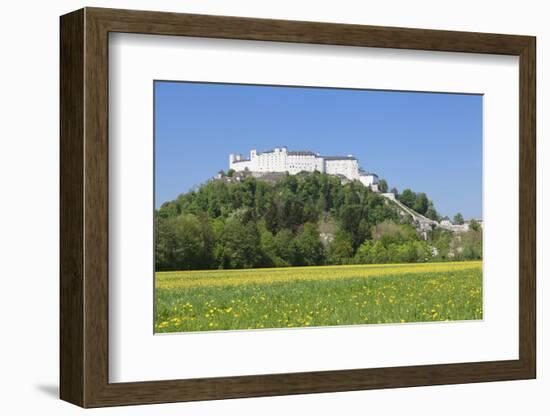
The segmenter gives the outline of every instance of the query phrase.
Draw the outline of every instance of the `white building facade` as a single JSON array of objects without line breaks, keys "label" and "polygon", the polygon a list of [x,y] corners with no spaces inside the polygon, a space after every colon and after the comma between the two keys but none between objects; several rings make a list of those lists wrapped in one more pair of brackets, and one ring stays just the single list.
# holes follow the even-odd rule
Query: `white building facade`
[{"label": "white building facade", "polygon": [[349,180],[358,180],[365,185],[376,191],[378,190],[378,176],[373,173],[367,173],[360,168],[357,159],[351,155],[345,156],[322,156],[316,153],[309,151],[290,151],[285,147],[279,147],[268,151],[262,152],[258,152],[254,149],[250,151],[250,156],[246,158],[239,154],[229,154],[229,169],[239,172],[247,170],[254,173],[266,173],[271,172],[295,174],[302,172],[312,172],[316,171],[332,175],[338,175],[346,178]]}]

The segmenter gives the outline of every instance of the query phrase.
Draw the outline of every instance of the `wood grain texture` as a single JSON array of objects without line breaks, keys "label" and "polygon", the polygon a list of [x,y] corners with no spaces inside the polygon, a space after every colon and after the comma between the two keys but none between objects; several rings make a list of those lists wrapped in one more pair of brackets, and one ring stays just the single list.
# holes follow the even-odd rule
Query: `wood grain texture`
[{"label": "wood grain texture", "polygon": [[520,299],[519,335],[520,339],[520,359],[529,370],[532,378],[536,378],[536,41],[533,37],[528,45],[523,49],[520,55],[520,101],[519,105],[520,123],[520,184],[519,188],[520,198],[520,221],[519,225],[520,251],[519,255]]},{"label": "wood grain texture", "polygon": [[98,20],[93,18],[89,13],[85,11],[85,42],[86,48],[84,54],[86,64],[84,69],[85,89],[84,97],[85,101],[84,156],[85,160],[84,183],[85,188],[84,209],[85,254],[84,259],[85,320],[84,324],[86,337],[84,352],[86,371],[84,381],[85,407],[95,402],[108,380],[108,208],[108,32],[102,29]]},{"label": "wood grain texture", "polygon": [[60,150],[60,328],[60,398],[82,406],[84,402],[83,381],[85,370],[82,352],[84,345],[84,316],[83,311],[84,297],[83,278],[84,232],[83,223],[84,213],[83,206],[84,190],[83,181],[84,159],[83,155],[84,121],[83,107],[84,103],[84,80],[83,76],[84,62],[84,12],[80,10],[63,18],[60,23]]},{"label": "wood grain texture", "polygon": [[[535,135],[535,37],[336,24],[90,8],[86,8],[61,17],[61,314],[61,398],[84,407],[90,407],[326,392],[524,379],[536,377],[535,297],[536,202]],[[117,32],[354,46],[515,55],[520,57],[520,279],[520,355],[519,360],[351,370],[127,383],[108,383],[108,73],[108,32]]]},{"label": "wood grain texture", "polygon": [[236,39],[355,46],[361,46],[458,52],[518,55],[529,42],[530,37],[495,34],[388,27],[280,20],[174,13],[91,8],[85,10],[108,31],[117,32]]}]

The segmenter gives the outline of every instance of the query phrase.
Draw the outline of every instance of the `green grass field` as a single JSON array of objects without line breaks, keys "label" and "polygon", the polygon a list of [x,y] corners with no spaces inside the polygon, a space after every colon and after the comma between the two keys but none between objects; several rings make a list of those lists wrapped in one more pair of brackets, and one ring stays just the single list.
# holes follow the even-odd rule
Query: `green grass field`
[{"label": "green grass field", "polygon": [[155,332],[177,332],[342,325],[417,322],[482,319],[482,261],[467,262],[301,267],[266,269],[163,272],[156,272],[156,315]]}]

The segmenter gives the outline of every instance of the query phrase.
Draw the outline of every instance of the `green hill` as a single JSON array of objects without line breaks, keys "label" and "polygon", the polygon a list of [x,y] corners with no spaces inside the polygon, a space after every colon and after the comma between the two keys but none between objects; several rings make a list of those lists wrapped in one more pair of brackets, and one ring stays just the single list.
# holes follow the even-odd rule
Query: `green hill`
[{"label": "green hill", "polygon": [[[435,257],[433,246],[440,240],[446,240],[448,249],[452,237],[438,230],[434,235],[434,241],[421,241],[408,217],[402,217],[394,205],[358,182],[341,183],[340,178],[316,172],[296,175],[285,175],[269,180],[256,179],[250,176],[238,179],[225,176],[202,185],[196,190],[180,195],[177,199],[165,203],[155,213],[155,252],[156,270],[222,269],[360,263],[413,262],[427,261]],[[429,208],[437,215],[431,203]],[[446,258],[437,256],[440,261]]]}]

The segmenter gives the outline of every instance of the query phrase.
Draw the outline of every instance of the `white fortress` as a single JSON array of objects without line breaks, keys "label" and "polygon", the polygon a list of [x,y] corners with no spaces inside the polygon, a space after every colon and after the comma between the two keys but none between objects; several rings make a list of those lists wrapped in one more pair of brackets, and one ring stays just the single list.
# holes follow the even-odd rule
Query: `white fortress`
[{"label": "white fortress", "polygon": [[237,172],[244,171],[248,171],[261,174],[274,172],[279,173],[287,172],[292,175],[302,172],[312,172],[316,171],[327,174],[342,176],[350,180],[358,180],[366,186],[370,187],[374,191],[378,191],[378,176],[373,173],[367,173],[360,168],[357,159],[351,155],[345,156],[322,156],[316,153],[309,151],[290,151],[285,147],[280,147],[267,151],[259,152],[255,149],[250,151],[250,156],[246,158],[239,154],[229,154],[229,168]]}]

